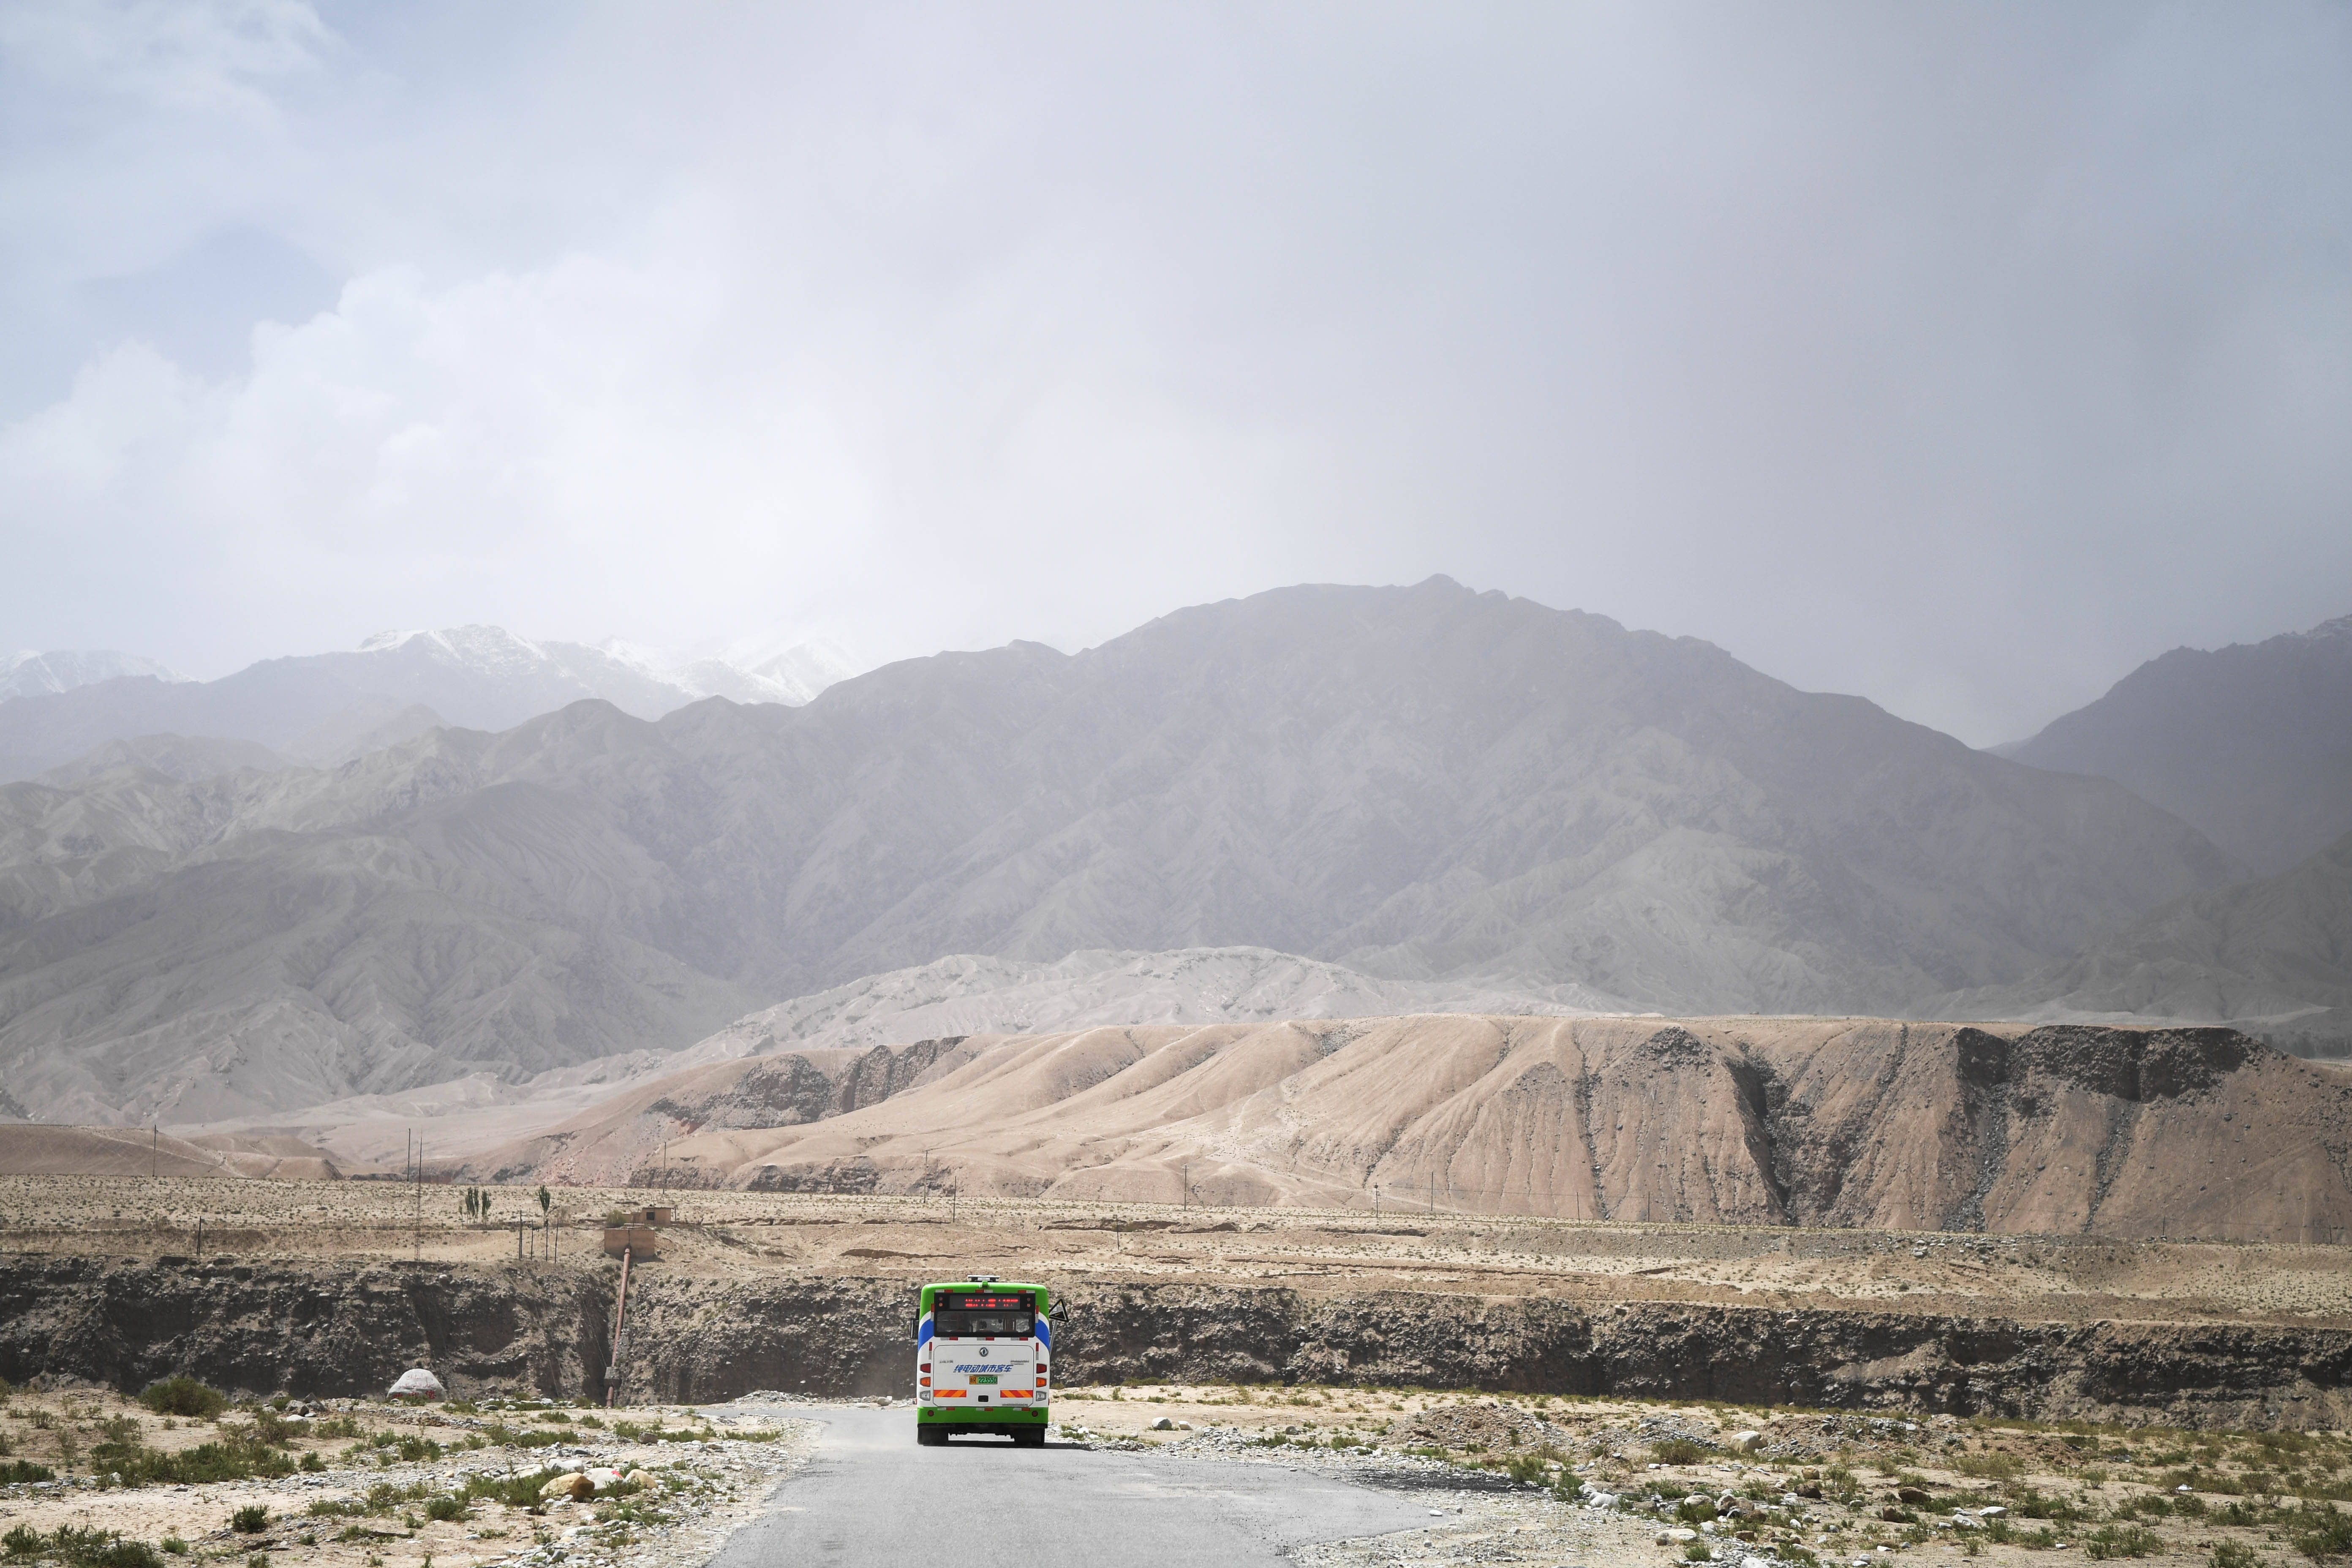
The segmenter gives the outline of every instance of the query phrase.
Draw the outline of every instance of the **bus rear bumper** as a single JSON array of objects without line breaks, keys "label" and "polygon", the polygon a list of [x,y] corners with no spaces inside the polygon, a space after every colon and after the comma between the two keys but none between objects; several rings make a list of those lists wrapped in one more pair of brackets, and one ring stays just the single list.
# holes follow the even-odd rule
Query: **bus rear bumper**
[{"label": "bus rear bumper", "polygon": [[1016,1429],[1046,1426],[1051,1421],[1048,1408],[1009,1406],[977,1408],[942,1408],[927,1405],[917,1405],[919,1426],[939,1426],[967,1433],[1011,1433]]}]

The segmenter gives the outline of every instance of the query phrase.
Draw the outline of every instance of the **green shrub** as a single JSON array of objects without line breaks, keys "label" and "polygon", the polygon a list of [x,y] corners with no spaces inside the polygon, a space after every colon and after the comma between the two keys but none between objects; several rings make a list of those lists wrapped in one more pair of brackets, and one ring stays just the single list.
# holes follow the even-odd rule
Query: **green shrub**
[{"label": "green shrub", "polygon": [[370,1486],[363,1500],[364,1511],[375,1515],[388,1514],[400,1503],[422,1501],[433,1495],[429,1488],[421,1482],[403,1488],[383,1480]]},{"label": "green shrub", "polygon": [[166,1536],[160,1543],[161,1550],[166,1554],[177,1556],[186,1554],[189,1550],[188,1542],[175,1534]]},{"label": "green shrub", "polygon": [[251,1504],[237,1508],[231,1516],[231,1527],[239,1533],[261,1533],[268,1528],[271,1512],[266,1505]]},{"label": "green shrub", "polygon": [[1513,1457],[1505,1467],[1506,1472],[1514,1482],[1528,1485],[1540,1485],[1547,1479],[1549,1468],[1541,1458],[1530,1454]]},{"label": "green shrub", "polygon": [[139,1396],[141,1403],[158,1414],[209,1419],[218,1415],[229,1404],[226,1394],[194,1378],[182,1374],[150,1384]]},{"label": "green shrub", "polygon": [[18,1459],[0,1464],[0,1483],[26,1483],[55,1480],[55,1472],[47,1467]]},{"label": "green shrub", "polygon": [[426,1516],[433,1521],[446,1522],[467,1518],[468,1510],[466,1500],[460,1497],[444,1495],[433,1498],[426,1504]]},{"label": "green shrub", "polygon": [[1661,1464],[1685,1465],[1700,1463],[1708,1452],[1706,1446],[1688,1438],[1668,1438],[1654,1444],[1651,1449],[1653,1459]]},{"label": "green shrub", "polygon": [[2001,1453],[1964,1454],[1957,1458],[1955,1468],[1959,1474],[1977,1479],[2006,1481],[2016,1479],[2023,1473],[2023,1463],[2014,1456]]},{"label": "green shrub", "polygon": [[2080,1507],[2065,1500],[2048,1497],[2031,1488],[2017,1488],[2011,1493],[2011,1506],[2016,1514],[2024,1518],[2047,1521],[2056,1523],[2080,1522],[2087,1517]]},{"label": "green shrub", "polygon": [[2154,1531],[2135,1524],[2108,1524],[2091,1533],[2084,1542],[2085,1553],[2094,1560],[2115,1558],[2136,1558],[2152,1555],[2162,1550],[2162,1542]]},{"label": "green shrub", "polygon": [[245,1435],[255,1440],[278,1447],[287,1446],[301,1428],[285,1419],[278,1411],[264,1406],[253,1410],[250,1415],[252,1424],[250,1432]]},{"label": "green shrub", "polygon": [[2315,1560],[2352,1552],[2352,1517],[2324,1505],[2316,1509],[2307,1508],[2297,1516],[2297,1522],[2312,1521],[2314,1527],[2294,1537],[2294,1546],[2305,1555]]},{"label": "green shrub", "polygon": [[[532,1448],[558,1445],[570,1440],[568,1434],[551,1430],[535,1430],[520,1432],[499,1424],[492,1424],[483,1434],[490,1442],[502,1446]],[[634,1440],[635,1433],[625,1424],[623,1435]]]},{"label": "green shrub", "polygon": [[113,1532],[64,1526],[45,1539],[38,1531],[19,1525],[0,1539],[0,1548],[11,1558],[54,1557],[74,1568],[162,1568],[163,1558],[154,1547],[140,1542],[126,1540]]},{"label": "green shrub", "polygon": [[296,1473],[296,1464],[287,1454],[249,1436],[234,1436],[169,1454],[138,1443],[110,1439],[93,1447],[89,1456],[94,1470],[121,1475],[123,1486],[204,1484],[259,1479],[279,1479]]},{"label": "green shrub", "polygon": [[541,1489],[562,1471],[552,1467],[526,1475],[497,1477],[477,1476],[469,1479],[460,1496],[468,1501],[486,1499],[511,1507],[539,1511],[541,1506]]},{"label": "green shrub", "polygon": [[2224,1541],[2214,1544],[2210,1553],[2209,1568],[2262,1568],[2261,1560],[2251,1547],[2242,1542]]}]

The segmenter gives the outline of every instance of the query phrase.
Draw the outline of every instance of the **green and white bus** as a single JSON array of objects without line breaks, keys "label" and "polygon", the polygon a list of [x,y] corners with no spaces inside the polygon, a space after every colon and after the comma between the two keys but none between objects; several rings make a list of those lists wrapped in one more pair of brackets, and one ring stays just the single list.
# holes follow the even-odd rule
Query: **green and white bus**
[{"label": "green and white bus", "polygon": [[1051,1343],[1050,1295],[1046,1287],[981,1278],[972,1280],[928,1284],[920,1288],[916,1325],[917,1441],[923,1446],[941,1446],[955,1433],[1008,1435],[1018,1446],[1042,1447],[1048,1420]]}]

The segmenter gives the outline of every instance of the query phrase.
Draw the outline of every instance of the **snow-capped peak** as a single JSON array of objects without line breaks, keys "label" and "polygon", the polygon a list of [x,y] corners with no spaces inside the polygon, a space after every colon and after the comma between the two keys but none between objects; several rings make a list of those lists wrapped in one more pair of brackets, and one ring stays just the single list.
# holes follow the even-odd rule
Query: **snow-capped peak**
[{"label": "snow-capped peak", "polygon": [[189,679],[153,659],[110,650],[25,650],[10,655],[0,655],[0,701],[20,697],[54,694],[121,677],[146,677],[178,685]]},{"label": "snow-capped peak", "polygon": [[[732,652],[719,658],[679,658],[652,646],[612,637],[589,646],[556,642],[534,643],[496,626],[472,626],[437,630],[415,628],[386,630],[362,642],[362,652],[385,654],[404,651],[492,675],[519,675],[542,668],[557,668],[595,689],[631,676],[673,693],[671,706],[715,696],[740,702],[800,705],[858,668],[837,645],[818,639],[789,640],[773,635],[732,645],[750,651],[750,659]],[[633,710],[652,694],[640,692],[636,703],[614,697]]]},{"label": "snow-capped peak", "polygon": [[738,701],[803,705],[834,682],[858,672],[859,668],[839,646],[824,639],[791,637],[773,632],[736,641],[714,656],[682,659],[659,648],[611,637],[594,645],[595,650],[652,679],[678,688],[697,699],[717,696]]}]

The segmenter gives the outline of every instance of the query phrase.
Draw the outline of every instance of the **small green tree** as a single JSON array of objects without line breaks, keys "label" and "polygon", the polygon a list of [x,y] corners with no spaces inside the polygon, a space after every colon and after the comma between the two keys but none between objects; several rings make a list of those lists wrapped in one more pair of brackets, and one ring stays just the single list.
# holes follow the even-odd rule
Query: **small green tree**
[{"label": "small green tree", "polygon": [[537,1189],[536,1199],[544,1217],[549,1213],[551,1204],[551,1195],[548,1188],[543,1184]]}]

